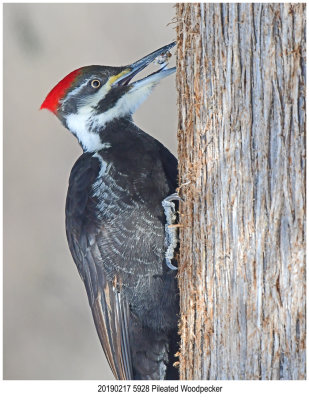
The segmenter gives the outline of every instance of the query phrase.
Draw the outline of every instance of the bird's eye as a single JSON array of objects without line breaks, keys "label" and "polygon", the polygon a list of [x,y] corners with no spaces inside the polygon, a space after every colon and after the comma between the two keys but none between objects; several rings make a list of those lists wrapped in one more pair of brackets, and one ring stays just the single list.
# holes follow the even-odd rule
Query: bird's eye
[{"label": "bird's eye", "polygon": [[95,89],[99,88],[101,85],[101,84],[100,80],[96,79],[95,79],[91,81],[91,86]]}]

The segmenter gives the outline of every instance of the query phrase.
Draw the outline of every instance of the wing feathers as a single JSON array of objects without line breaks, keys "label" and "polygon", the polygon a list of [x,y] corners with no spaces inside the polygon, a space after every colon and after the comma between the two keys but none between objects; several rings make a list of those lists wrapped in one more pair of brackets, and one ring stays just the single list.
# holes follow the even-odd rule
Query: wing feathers
[{"label": "wing feathers", "polygon": [[91,240],[92,246],[87,248],[85,257],[83,270],[85,273],[85,278],[84,282],[87,290],[88,296],[99,338],[111,368],[116,378],[121,380],[132,379],[132,368],[129,338],[128,322],[129,314],[129,307],[122,293],[122,286],[115,278],[113,282],[107,280],[101,272],[102,266],[97,264],[101,258],[101,254],[95,242]]},{"label": "wing feathers", "polygon": [[104,289],[99,291],[98,295],[93,304],[92,309],[95,324],[106,356],[110,366],[116,379],[124,380],[133,379],[128,326],[129,308],[127,303],[123,298],[122,294],[107,281]]}]

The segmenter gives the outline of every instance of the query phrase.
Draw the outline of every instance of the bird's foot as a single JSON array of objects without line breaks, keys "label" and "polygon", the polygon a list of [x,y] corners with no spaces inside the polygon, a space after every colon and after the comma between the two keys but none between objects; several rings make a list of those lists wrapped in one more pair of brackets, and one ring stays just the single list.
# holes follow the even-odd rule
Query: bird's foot
[{"label": "bird's foot", "polygon": [[177,267],[174,266],[171,261],[174,257],[174,251],[178,244],[178,240],[177,229],[179,225],[174,224],[177,218],[177,215],[174,201],[180,201],[181,199],[177,193],[175,193],[163,199],[162,204],[166,218],[165,231],[165,244],[167,248],[165,253],[165,257],[166,263],[169,268],[173,270],[177,270]]}]

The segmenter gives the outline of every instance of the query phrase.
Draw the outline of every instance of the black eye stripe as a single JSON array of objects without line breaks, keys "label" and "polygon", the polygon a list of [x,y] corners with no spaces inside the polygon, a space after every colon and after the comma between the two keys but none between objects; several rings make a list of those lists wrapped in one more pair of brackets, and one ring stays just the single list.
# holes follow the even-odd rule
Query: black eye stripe
[{"label": "black eye stripe", "polygon": [[97,114],[100,114],[114,107],[123,94],[130,90],[130,86],[119,86],[121,87],[116,87],[109,91],[107,93],[98,103],[94,108],[95,109]]}]

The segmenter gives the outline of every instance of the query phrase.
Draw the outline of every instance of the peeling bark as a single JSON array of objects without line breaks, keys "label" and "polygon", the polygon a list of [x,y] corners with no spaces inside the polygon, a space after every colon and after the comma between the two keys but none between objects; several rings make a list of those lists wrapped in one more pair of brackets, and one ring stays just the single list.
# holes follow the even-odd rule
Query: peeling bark
[{"label": "peeling bark", "polygon": [[180,368],[181,379],[305,379],[305,125],[305,4],[205,4],[177,3],[177,84],[179,96],[179,142],[180,194],[183,199],[180,209],[180,244],[179,277],[181,305],[181,335]]}]

